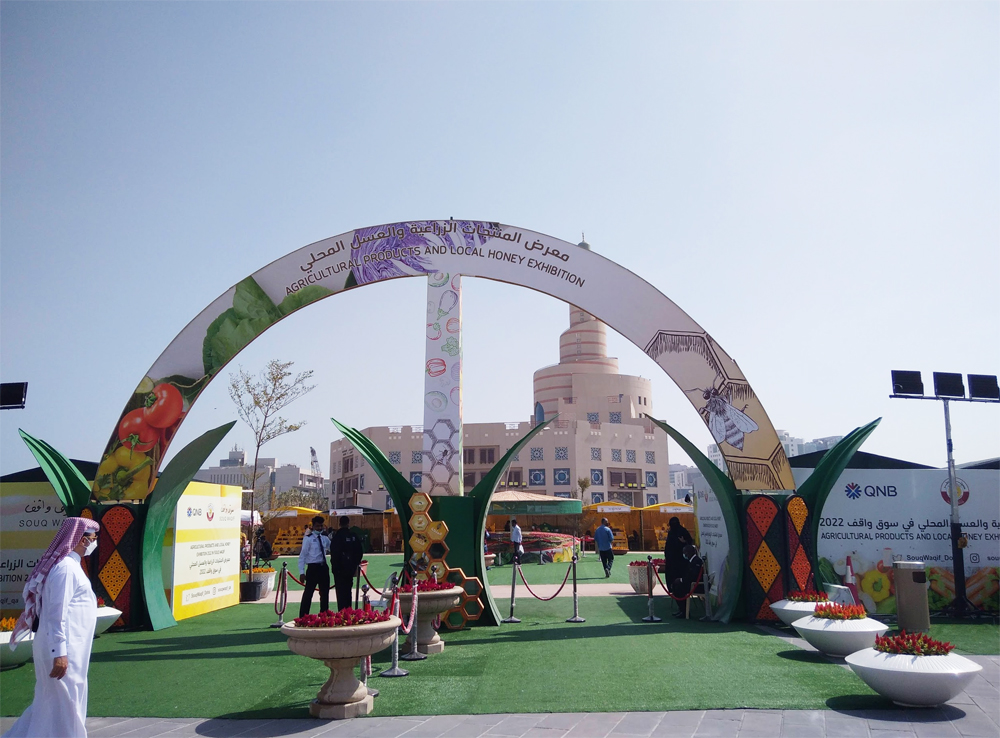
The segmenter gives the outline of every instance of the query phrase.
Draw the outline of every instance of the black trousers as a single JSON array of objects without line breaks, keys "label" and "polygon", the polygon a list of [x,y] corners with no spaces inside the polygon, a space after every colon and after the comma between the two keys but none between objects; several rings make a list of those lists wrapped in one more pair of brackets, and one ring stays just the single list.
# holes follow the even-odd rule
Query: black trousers
[{"label": "black trousers", "polygon": [[598,551],[599,553],[602,564],[607,573],[611,571],[614,559],[614,554],[612,549]]},{"label": "black trousers", "polygon": [[310,610],[314,590],[319,589],[320,612],[328,610],[329,606],[330,573],[325,563],[307,564],[304,582],[304,589],[300,606],[299,617],[305,616]]},{"label": "black trousers", "polygon": [[333,573],[338,610],[342,610],[346,608],[353,607],[353,590],[355,575],[356,571],[334,571]]}]

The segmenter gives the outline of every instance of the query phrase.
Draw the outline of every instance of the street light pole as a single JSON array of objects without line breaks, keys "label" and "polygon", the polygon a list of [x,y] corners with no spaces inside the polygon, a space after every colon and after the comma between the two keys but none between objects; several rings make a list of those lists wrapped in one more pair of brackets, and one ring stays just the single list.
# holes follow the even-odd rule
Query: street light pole
[{"label": "street light pole", "polygon": [[966,595],[966,584],[964,560],[965,539],[961,530],[959,511],[958,493],[953,452],[949,400],[942,397],[944,412],[947,450],[947,464],[949,481],[951,517],[950,522],[953,565],[955,585],[955,597],[950,607],[954,614],[961,616],[970,608]]}]

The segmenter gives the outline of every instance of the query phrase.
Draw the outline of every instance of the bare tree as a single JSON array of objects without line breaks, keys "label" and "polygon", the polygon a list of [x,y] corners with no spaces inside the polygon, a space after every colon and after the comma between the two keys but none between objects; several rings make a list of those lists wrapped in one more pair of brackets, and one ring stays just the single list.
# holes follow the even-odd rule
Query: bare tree
[{"label": "bare tree", "polygon": [[[252,553],[254,546],[254,521],[256,484],[260,476],[258,465],[260,450],[268,442],[283,435],[300,429],[306,421],[290,423],[278,414],[287,405],[311,391],[316,386],[306,384],[314,373],[310,370],[293,375],[291,368],[294,363],[271,360],[258,375],[252,375],[241,367],[237,373],[230,375],[229,394],[237,409],[238,416],[250,427],[254,435],[255,451],[252,471],[247,480],[249,489],[250,532],[248,537]],[[253,577],[248,573],[248,582]]]}]

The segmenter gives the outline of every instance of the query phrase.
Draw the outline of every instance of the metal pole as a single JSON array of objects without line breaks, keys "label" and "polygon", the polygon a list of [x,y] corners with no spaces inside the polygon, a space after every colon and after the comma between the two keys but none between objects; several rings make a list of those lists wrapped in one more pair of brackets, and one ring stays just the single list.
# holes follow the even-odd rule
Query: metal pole
[{"label": "metal pole", "polygon": [[645,622],[659,622],[663,619],[654,615],[654,603],[652,581],[653,577],[652,564],[652,556],[647,554],[647,574],[648,596],[648,616],[641,619]]},{"label": "metal pole", "polygon": [[402,660],[413,661],[426,659],[427,655],[419,652],[418,647],[418,635],[419,629],[417,620],[418,614],[418,583],[414,573],[411,577],[412,593],[412,599],[411,606],[413,613],[413,620],[409,635],[410,647],[410,651],[400,657]]},{"label": "metal pole", "polygon": [[573,593],[573,607],[574,609],[573,616],[565,622],[576,623],[580,623],[585,622],[585,619],[579,616],[579,614],[577,580],[577,571],[576,567],[578,558],[575,552],[572,559]]},{"label": "metal pole", "polygon": [[[410,672],[399,667],[399,636],[400,630],[397,625],[395,637],[392,644],[392,660],[390,668],[381,672],[379,677],[400,677],[407,676]],[[390,602],[398,598],[398,581],[396,573],[394,571],[391,575],[392,578],[391,593],[397,597],[390,596]]]},{"label": "metal pole", "polygon": [[966,586],[963,548],[959,544],[962,534],[959,514],[958,495],[953,454],[953,445],[951,433],[950,410],[948,399],[943,399],[947,449],[947,462],[949,481],[951,516],[951,538],[953,562],[953,573],[955,581],[955,597],[949,608],[954,615],[963,616],[970,609],[966,594]]},{"label": "metal pole", "polygon": [[[515,592],[516,578],[519,565],[516,558],[511,562],[512,568],[512,577],[510,603],[510,616],[500,622],[504,623],[521,623],[520,619],[514,617],[515,601]],[[516,548],[515,550],[515,557],[516,555]]]},{"label": "metal pole", "polygon": [[360,563],[356,569],[355,576],[355,585],[354,608],[359,610],[360,606],[360,598],[359,594],[360,588],[361,576]]}]

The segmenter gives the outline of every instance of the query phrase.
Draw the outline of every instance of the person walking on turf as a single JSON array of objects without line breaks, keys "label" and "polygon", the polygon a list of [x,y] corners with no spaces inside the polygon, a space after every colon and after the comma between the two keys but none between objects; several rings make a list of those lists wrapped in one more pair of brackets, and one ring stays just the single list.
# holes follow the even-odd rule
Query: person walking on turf
[{"label": "person walking on turf", "polygon": [[93,520],[77,517],[63,519],[54,539],[29,575],[23,590],[24,610],[10,635],[12,648],[33,629],[37,631],[31,645],[21,644],[21,648],[33,648],[35,683],[33,701],[3,738],[86,738],[89,664],[97,615],[97,601],[89,579],[81,566],[82,558],[90,555],[97,548],[97,536],[100,526]]},{"label": "person walking on turf", "polygon": [[325,521],[322,516],[314,516],[311,526],[307,527],[302,543],[298,564],[300,577],[304,577],[304,589],[299,611],[299,618],[309,614],[314,590],[319,589],[320,613],[329,609],[330,572],[327,567],[326,556],[330,549],[330,540],[322,534]]},{"label": "person walking on turf", "polygon": [[614,559],[614,555],[612,550],[614,535],[607,518],[602,518],[601,525],[594,533],[594,538],[595,544],[598,550],[605,573],[606,578],[610,577]]},{"label": "person walking on turf", "polygon": [[522,531],[516,519],[510,519],[510,537],[513,550],[513,563],[520,564],[521,556],[524,552]]},{"label": "person walking on turf", "polygon": [[352,606],[352,588],[354,580],[363,557],[363,547],[359,536],[351,530],[349,516],[341,516],[339,520],[339,528],[334,534],[330,546],[331,569],[333,574],[337,601],[338,611]]}]

